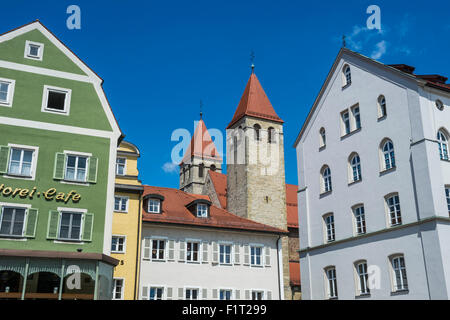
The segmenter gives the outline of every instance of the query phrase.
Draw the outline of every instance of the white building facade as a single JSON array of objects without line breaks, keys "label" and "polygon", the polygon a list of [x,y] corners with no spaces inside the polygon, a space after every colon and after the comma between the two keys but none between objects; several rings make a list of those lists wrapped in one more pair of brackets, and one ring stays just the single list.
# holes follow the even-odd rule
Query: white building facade
[{"label": "white building facade", "polygon": [[385,65],[344,48],[339,53],[295,143],[298,158],[300,262],[301,263],[302,299],[450,299],[450,167],[448,145],[450,126],[450,85],[445,84],[445,78],[438,76],[420,76],[413,74],[414,68],[404,65]]}]

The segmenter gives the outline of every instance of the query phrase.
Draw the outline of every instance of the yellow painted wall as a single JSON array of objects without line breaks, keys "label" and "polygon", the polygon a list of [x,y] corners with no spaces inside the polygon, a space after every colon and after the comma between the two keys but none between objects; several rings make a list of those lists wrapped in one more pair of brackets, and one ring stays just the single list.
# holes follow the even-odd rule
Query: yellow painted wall
[{"label": "yellow painted wall", "polygon": [[[137,299],[136,277],[139,273],[138,265],[140,249],[139,247],[140,243],[138,237],[140,237],[141,216],[140,209],[140,194],[129,192],[115,192],[115,195],[129,197],[128,204],[128,213],[114,212],[112,232],[113,235],[122,235],[126,236],[125,253],[111,253],[111,256],[120,261],[114,272],[114,278],[124,278],[124,287],[123,296],[124,300],[134,300],[135,294]],[[126,177],[116,176],[116,184],[135,185],[142,185],[138,179],[137,156],[127,155],[118,155],[118,157],[124,157],[127,159],[126,168]],[[129,152],[136,152],[135,149],[123,142],[118,148],[118,152],[122,151]]]}]

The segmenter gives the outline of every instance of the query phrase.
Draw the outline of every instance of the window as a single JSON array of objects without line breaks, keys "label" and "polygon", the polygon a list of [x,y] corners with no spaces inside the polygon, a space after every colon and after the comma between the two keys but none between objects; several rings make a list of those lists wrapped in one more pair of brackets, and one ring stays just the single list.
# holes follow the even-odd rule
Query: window
[{"label": "window", "polygon": [[126,174],[126,158],[117,158],[116,161],[116,175],[120,175],[122,176]]},{"label": "window", "polygon": [[395,156],[393,143],[389,140],[384,143],[384,144],[382,148],[382,152],[384,161],[384,170],[388,170],[396,167],[395,160]]},{"label": "window", "polygon": [[220,264],[231,264],[231,245],[229,245],[221,244],[219,247],[219,258]]},{"label": "window", "polygon": [[449,160],[448,147],[448,139],[446,134],[441,130],[439,130],[437,136],[438,143],[439,149],[440,159],[443,160]]},{"label": "window", "polygon": [[447,204],[449,215],[450,217],[450,186],[446,186],[445,189]]},{"label": "window", "polygon": [[0,78],[0,106],[4,106],[11,107],[12,105],[14,92],[15,80],[12,80]]},{"label": "window", "polygon": [[262,266],[262,247],[260,246],[251,246],[250,249],[250,261],[252,266]]},{"label": "window", "polygon": [[391,196],[386,199],[389,215],[390,221],[390,225],[393,226],[402,224],[401,213],[399,200],[399,196],[398,195],[395,195]]},{"label": "window", "polygon": [[71,94],[71,90],[69,89],[58,88],[54,87],[44,86],[43,102],[41,111],[46,112],[56,113],[60,113],[68,115],[69,114]]},{"label": "window", "polygon": [[123,299],[124,281],[123,279],[114,279],[113,296],[113,300],[121,300]]},{"label": "window", "polygon": [[331,242],[335,240],[335,233],[334,216],[333,214],[329,214],[324,216],[324,220],[326,232],[326,238],[327,242]]},{"label": "window", "polygon": [[441,102],[443,101],[437,100],[436,99],[435,104],[438,110],[442,111],[444,108],[444,104]]},{"label": "window", "polygon": [[219,292],[219,296],[220,300],[231,300],[232,295],[232,291],[227,289],[221,289]]},{"label": "window", "polygon": [[397,291],[408,290],[408,286],[407,279],[405,263],[404,258],[403,256],[395,256],[391,258],[391,263],[393,274],[393,279],[394,291]]},{"label": "window", "polygon": [[336,271],[335,267],[330,267],[326,269],[325,268],[325,272],[327,283],[327,290],[328,298],[332,299],[333,298],[338,298],[337,285]]},{"label": "window", "polygon": [[61,216],[59,232],[59,239],[68,240],[81,240],[81,226],[82,218],[83,214],[78,212],[61,212]]},{"label": "window", "polygon": [[351,132],[350,125],[350,120],[349,113],[348,111],[344,111],[341,115],[343,127],[343,135],[349,134]]},{"label": "window", "polygon": [[158,213],[162,212],[160,210],[161,201],[158,199],[148,199],[148,212],[153,213]]},{"label": "window", "polygon": [[10,153],[10,158],[8,172],[9,175],[14,175],[18,176],[31,177],[32,175],[32,171],[33,157],[34,151],[32,150],[21,149],[12,147]]},{"label": "window", "polygon": [[197,204],[197,217],[201,217],[204,218],[208,217],[208,205],[206,204]]},{"label": "window", "polygon": [[116,196],[115,197],[114,211],[119,212],[128,212],[128,197]]},{"label": "window", "polygon": [[331,192],[332,190],[331,171],[329,167],[328,166],[324,166],[322,170],[322,175],[321,173],[322,179],[322,183],[321,185],[322,189],[322,193]]},{"label": "window", "polygon": [[7,207],[2,207],[0,226],[0,235],[5,236],[22,236],[24,230],[26,210],[25,208]]},{"label": "window", "polygon": [[353,210],[355,221],[356,232],[358,235],[367,233],[366,232],[366,226],[365,215],[364,206],[361,205],[354,208]]},{"label": "window", "polygon": [[44,44],[30,41],[26,41],[24,57],[29,59],[38,60],[42,60],[43,56],[44,46]]},{"label": "window", "polygon": [[358,154],[356,154],[352,156],[350,161],[351,171],[351,182],[355,182],[361,180],[361,169],[360,158]]},{"label": "window", "polygon": [[199,289],[195,289],[187,288],[185,291],[185,299],[188,300],[198,300],[199,298]]},{"label": "window", "polygon": [[259,124],[255,124],[253,127],[255,132],[255,136],[254,136],[256,141],[260,141],[260,137],[261,139],[260,135],[261,127]]},{"label": "window", "polygon": [[203,163],[199,165],[199,177],[203,177],[204,175],[204,165]]},{"label": "window", "polygon": [[72,155],[67,155],[66,160],[66,167],[64,179],[67,180],[71,181],[84,182],[86,181],[87,161],[88,157],[84,156]]},{"label": "window", "polygon": [[187,242],[187,246],[186,259],[188,262],[199,262],[199,249],[200,243],[198,242]]},{"label": "window", "polygon": [[262,291],[252,290],[252,300],[263,300],[264,296],[264,292]]},{"label": "window", "polygon": [[361,122],[360,111],[359,106],[356,106],[352,108],[352,113],[354,121],[355,129],[356,130],[361,128]]},{"label": "window", "polygon": [[326,146],[326,132],[324,128],[321,128],[319,132],[320,136],[320,140],[319,147],[321,148]]},{"label": "window", "polygon": [[272,127],[271,126],[268,130],[268,143],[274,143],[276,142],[276,138],[275,136],[276,132],[274,128]]},{"label": "window", "polygon": [[380,95],[378,99],[378,118],[382,118],[386,116],[387,115],[386,106],[386,100],[384,96],[382,95]]},{"label": "window", "polygon": [[351,83],[351,71],[349,66],[347,65],[345,65],[343,69],[344,81],[344,86],[350,85]]},{"label": "window", "polygon": [[366,295],[370,294],[370,291],[368,285],[368,273],[367,264],[364,260],[364,262],[360,262],[355,264],[356,272],[357,273],[358,285],[359,295]]},{"label": "window", "polygon": [[111,251],[115,253],[124,253],[125,251],[125,240],[126,240],[125,236],[112,236],[112,242]]},{"label": "window", "polygon": [[151,252],[152,256],[152,260],[164,260],[165,258],[165,240],[160,240],[154,239],[156,240],[152,240],[152,248]]},{"label": "window", "polygon": [[165,288],[159,287],[150,287],[150,293],[149,300],[162,300],[164,289]]}]

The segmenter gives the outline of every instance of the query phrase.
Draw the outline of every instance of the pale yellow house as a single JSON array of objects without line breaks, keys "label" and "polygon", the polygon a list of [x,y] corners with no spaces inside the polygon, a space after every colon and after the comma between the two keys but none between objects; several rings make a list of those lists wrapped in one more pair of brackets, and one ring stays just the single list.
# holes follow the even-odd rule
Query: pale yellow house
[{"label": "pale yellow house", "polygon": [[137,299],[137,290],[139,281],[138,277],[139,273],[140,243],[142,214],[141,211],[141,201],[143,190],[142,182],[138,178],[138,173],[137,163],[140,153],[137,147],[129,142],[122,141],[117,151],[116,168],[115,193],[114,213],[112,231],[111,256],[119,260],[119,264],[114,268],[114,278],[113,299],[120,300],[133,300]]}]

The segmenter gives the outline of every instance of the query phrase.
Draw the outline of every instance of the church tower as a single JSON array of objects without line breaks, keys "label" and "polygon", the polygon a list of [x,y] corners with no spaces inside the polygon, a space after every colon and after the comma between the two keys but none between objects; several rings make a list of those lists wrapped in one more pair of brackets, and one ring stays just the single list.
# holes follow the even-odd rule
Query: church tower
[{"label": "church tower", "polygon": [[222,159],[210,135],[202,118],[201,117],[197,124],[193,137],[180,165],[180,190],[194,194],[202,194],[208,169],[214,171],[221,173],[222,171]]},{"label": "church tower", "polygon": [[[227,128],[227,210],[240,216],[268,225],[287,230],[286,195],[284,156],[283,122],[277,114],[265,93],[256,75],[252,72],[238,106],[232,119]],[[283,253],[283,276],[285,299],[290,299],[291,295],[289,272],[289,258],[288,237],[283,237],[281,242]]]}]

